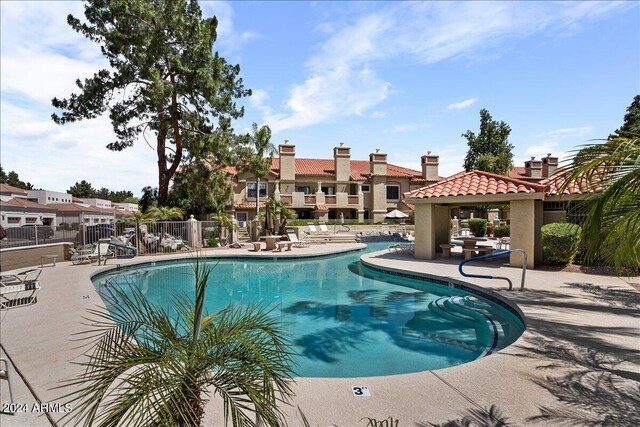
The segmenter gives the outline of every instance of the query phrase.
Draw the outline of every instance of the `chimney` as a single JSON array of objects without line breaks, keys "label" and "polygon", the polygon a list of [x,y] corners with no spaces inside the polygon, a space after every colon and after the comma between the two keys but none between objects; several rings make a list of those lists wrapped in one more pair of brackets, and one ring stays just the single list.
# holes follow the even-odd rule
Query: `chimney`
[{"label": "chimney", "polygon": [[547,153],[546,157],[542,158],[542,176],[546,178],[552,176],[558,168],[558,157],[551,157],[551,153]]},{"label": "chimney", "polygon": [[284,143],[279,145],[280,180],[291,181],[295,181],[295,145],[288,144],[288,140],[285,140]]},{"label": "chimney", "polygon": [[350,156],[350,148],[343,145],[345,144],[341,142],[338,147],[334,147],[334,165],[335,169],[336,181],[346,182],[350,180],[351,173]]},{"label": "chimney", "polygon": [[531,160],[525,162],[525,176],[533,178],[542,178],[542,163],[540,160],[536,160],[535,157],[531,157]]},{"label": "chimney", "polygon": [[422,173],[422,178],[428,181],[438,181],[438,175],[439,155],[432,155],[430,150],[426,155],[421,156]]},{"label": "chimney", "polygon": [[380,153],[380,149],[376,149],[375,153],[370,153],[370,173],[373,175],[387,175],[387,154]]}]

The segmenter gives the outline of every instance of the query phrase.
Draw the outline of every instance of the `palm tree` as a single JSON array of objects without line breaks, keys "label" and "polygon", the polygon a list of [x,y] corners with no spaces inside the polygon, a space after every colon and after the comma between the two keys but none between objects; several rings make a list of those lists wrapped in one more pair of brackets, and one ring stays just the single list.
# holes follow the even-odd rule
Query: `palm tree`
[{"label": "palm tree", "polygon": [[161,207],[153,206],[147,211],[146,218],[161,221],[167,221],[176,220],[184,218],[185,214],[183,210],[177,207]]},{"label": "palm tree", "polygon": [[291,209],[289,204],[283,201],[277,200],[274,198],[270,198],[265,202],[269,204],[274,216],[278,219],[278,227],[281,232],[286,226],[288,220],[297,218],[297,214],[295,210]]},{"label": "palm tree", "polygon": [[[231,215],[223,212],[219,212],[221,213],[216,214],[215,219],[218,223],[218,236],[222,239],[222,229],[226,229],[229,235],[233,236],[233,231],[238,229],[237,225],[234,221]],[[234,243],[227,240],[227,244]]]},{"label": "palm tree", "polygon": [[256,178],[256,217],[259,213],[260,179],[264,179],[269,173],[271,167],[272,159],[278,152],[276,147],[270,142],[271,138],[271,129],[266,125],[259,128],[257,124],[253,123],[252,128],[252,132],[248,137],[249,144],[253,151],[253,156],[249,159],[245,169],[251,172]]},{"label": "palm tree", "polygon": [[213,394],[222,397],[225,423],[235,426],[278,425],[283,424],[283,414],[278,405],[291,399],[291,352],[282,324],[270,316],[270,309],[253,305],[242,307],[229,306],[213,314],[205,314],[205,298],[208,279],[213,269],[197,256],[194,261],[195,285],[195,302],[183,296],[175,299],[172,317],[167,310],[151,305],[137,288],[129,295],[116,288],[115,293],[118,303],[110,312],[101,308],[90,310],[96,330],[81,333],[90,346],[86,360],[79,364],[84,367],[84,374],[64,386],[77,388],[65,396],[75,409],[63,419],[68,422],[88,426],[142,425],[163,426],[192,426],[201,424],[204,406],[209,398],[208,389],[213,387]]},{"label": "palm tree", "polygon": [[560,194],[572,186],[579,186],[582,191],[590,191],[591,195],[585,203],[585,220],[583,226],[583,239],[586,244],[586,260],[592,260],[598,257],[619,272],[637,275],[640,271],[640,137],[632,138],[614,138],[602,143],[587,145],[576,153],[570,164],[559,171],[561,179],[566,180],[559,189]]}]

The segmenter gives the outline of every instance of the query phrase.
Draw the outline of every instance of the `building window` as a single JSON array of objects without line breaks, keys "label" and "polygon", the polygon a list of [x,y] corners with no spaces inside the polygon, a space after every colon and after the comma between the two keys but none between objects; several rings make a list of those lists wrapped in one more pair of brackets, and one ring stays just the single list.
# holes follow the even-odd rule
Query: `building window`
[{"label": "building window", "polygon": [[[251,198],[255,199],[256,197],[256,182],[247,182],[247,198]],[[260,190],[259,195],[262,199],[267,197],[267,183],[265,182],[260,182]]]},{"label": "building window", "polygon": [[388,201],[392,201],[399,200],[400,198],[400,187],[397,185],[387,185],[386,190],[386,198]]},{"label": "building window", "polygon": [[331,186],[332,187],[326,186],[321,186],[321,191],[326,195],[335,195],[335,187]]},{"label": "building window", "polygon": [[36,223],[37,219],[37,218],[32,217],[28,217],[26,218],[25,219],[25,223],[28,224],[32,224]]},{"label": "building window", "polygon": [[8,217],[7,219],[8,223],[20,223],[20,217]]},{"label": "building window", "polygon": [[361,188],[362,188],[362,192],[365,193],[371,192],[370,191],[370,185],[368,184],[363,184]]},{"label": "building window", "polygon": [[295,189],[296,192],[301,192],[305,194],[305,195],[309,195],[311,194],[311,190],[309,186],[296,186]]}]

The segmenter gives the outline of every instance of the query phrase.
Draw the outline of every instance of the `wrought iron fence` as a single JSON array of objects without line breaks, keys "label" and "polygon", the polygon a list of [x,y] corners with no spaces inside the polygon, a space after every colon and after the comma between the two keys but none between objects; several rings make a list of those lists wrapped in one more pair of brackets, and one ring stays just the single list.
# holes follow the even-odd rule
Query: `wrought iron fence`
[{"label": "wrought iron fence", "polygon": [[75,244],[79,233],[78,229],[74,230],[66,227],[56,227],[45,225],[34,225],[15,227],[9,227],[5,229],[6,237],[0,241],[0,248],[5,248],[29,246],[53,243],[67,242]]}]

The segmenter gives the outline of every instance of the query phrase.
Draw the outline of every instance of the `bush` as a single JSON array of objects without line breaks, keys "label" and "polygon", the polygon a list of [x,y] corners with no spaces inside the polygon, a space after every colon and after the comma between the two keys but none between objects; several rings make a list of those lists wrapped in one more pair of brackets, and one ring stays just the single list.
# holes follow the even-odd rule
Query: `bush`
[{"label": "bush", "polygon": [[581,241],[581,227],[574,224],[564,223],[553,223],[542,226],[543,261],[552,264],[566,264],[571,262],[580,249]]},{"label": "bush", "polygon": [[210,247],[217,247],[218,243],[218,239],[216,237],[212,237],[207,239],[207,245]]},{"label": "bush", "polygon": [[464,219],[466,220],[461,220],[460,223],[460,228],[469,228],[469,220]]},{"label": "bush", "polygon": [[483,237],[486,235],[487,227],[487,220],[483,219],[473,218],[468,220],[470,232],[476,237]]},{"label": "bush", "polygon": [[505,237],[509,237],[510,235],[510,226],[506,225],[502,225],[495,227],[493,233],[494,237],[499,238]]}]

